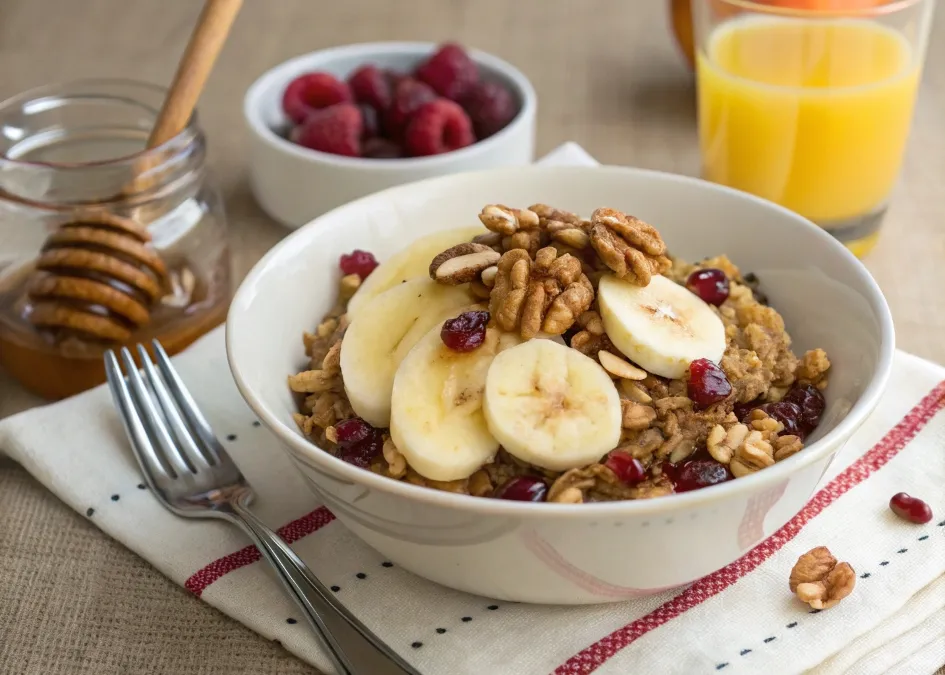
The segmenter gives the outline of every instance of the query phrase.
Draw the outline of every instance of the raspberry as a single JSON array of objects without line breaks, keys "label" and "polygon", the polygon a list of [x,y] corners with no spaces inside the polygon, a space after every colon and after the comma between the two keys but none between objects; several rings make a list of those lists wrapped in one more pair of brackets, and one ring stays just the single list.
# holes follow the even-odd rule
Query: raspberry
[{"label": "raspberry", "polygon": [[299,144],[312,149],[337,155],[360,156],[360,139],[362,134],[363,122],[360,111],[354,104],[343,103],[312,112],[302,125],[293,134],[294,140]]},{"label": "raspberry", "polygon": [[360,111],[362,119],[362,138],[367,139],[379,135],[379,121],[377,111],[371,106],[363,104],[357,106]]},{"label": "raspberry", "polygon": [[391,106],[386,112],[385,121],[385,128],[389,137],[395,140],[401,138],[410,119],[418,109],[428,102],[434,101],[437,97],[435,92],[425,84],[411,78],[403,78],[396,86]]},{"label": "raspberry", "polygon": [[396,142],[380,137],[371,137],[364,140],[362,144],[362,157],[381,159],[393,159],[402,157],[404,153],[402,148]]},{"label": "raspberry", "polygon": [[340,103],[347,103],[353,101],[353,94],[347,85],[328,73],[316,72],[303,75],[290,82],[283,95],[282,105],[285,113],[295,124],[301,124],[311,112]]},{"label": "raspberry", "polygon": [[418,110],[411,120],[405,133],[405,145],[409,154],[416,156],[425,156],[446,153],[472,144],[475,140],[469,118],[459,105],[451,101],[440,99],[426,104]]},{"label": "raspberry", "polygon": [[390,105],[392,98],[392,83],[389,77],[375,65],[366,65],[355,71],[348,79],[348,83],[356,101],[368,105],[378,111],[386,110]]},{"label": "raspberry", "polygon": [[375,257],[369,252],[361,250],[355,250],[348,254],[340,255],[339,266],[344,275],[357,274],[363,281],[379,264]]},{"label": "raspberry", "polygon": [[460,102],[471,119],[477,138],[481,140],[495,134],[503,128],[515,117],[517,110],[515,102],[510,92],[504,86],[490,82],[481,82],[474,85],[466,94]]},{"label": "raspberry", "polygon": [[419,79],[429,85],[440,95],[457,102],[478,81],[479,75],[477,67],[462,47],[454,43],[446,43],[440,47],[437,52],[417,68],[416,75]]}]

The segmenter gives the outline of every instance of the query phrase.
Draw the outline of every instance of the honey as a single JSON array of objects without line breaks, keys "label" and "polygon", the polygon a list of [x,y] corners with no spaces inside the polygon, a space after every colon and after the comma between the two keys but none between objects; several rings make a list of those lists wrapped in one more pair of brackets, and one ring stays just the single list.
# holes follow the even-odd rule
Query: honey
[{"label": "honey", "polygon": [[165,92],[160,88],[132,82],[96,80],[33,90],[0,104],[0,121],[7,130],[15,123],[17,130],[0,141],[0,366],[30,390],[48,399],[58,399],[75,394],[104,382],[103,352],[158,339],[169,353],[179,352],[225,319],[231,291],[225,216],[221,200],[205,169],[205,138],[194,120],[176,137],[152,150],[144,150],[146,139]]}]

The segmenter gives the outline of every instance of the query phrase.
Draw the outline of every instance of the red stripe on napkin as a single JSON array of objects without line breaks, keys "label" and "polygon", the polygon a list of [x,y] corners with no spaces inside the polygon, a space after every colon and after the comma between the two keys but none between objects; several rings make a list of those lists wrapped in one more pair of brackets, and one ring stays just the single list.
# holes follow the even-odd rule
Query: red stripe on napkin
[{"label": "red stripe on napkin", "polygon": [[621,650],[650,631],[677,617],[727,588],[756,568],[797,535],[806,524],[838,498],[878,470],[902,450],[937,412],[945,408],[945,382],[942,382],[924,398],[875,446],[836,477],[814,496],[804,508],[778,531],[744,556],[727,566],[695,582],[684,591],[652,612],[626,625],[576,654],[554,671],[554,675],[584,675],[594,671]]},{"label": "red stripe on napkin", "polygon": [[[230,572],[252,563],[260,559],[261,555],[256,546],[250,545],[240,550],[215,560],[195,573],[187,579],[184,585],[187,590],[199,597],[206,588],[219,579]],[[324,507],[319,507],[310,513],[279,528],[278,533],[287,543],[292,543],[314,532],[333,521],[335,517]]]}]

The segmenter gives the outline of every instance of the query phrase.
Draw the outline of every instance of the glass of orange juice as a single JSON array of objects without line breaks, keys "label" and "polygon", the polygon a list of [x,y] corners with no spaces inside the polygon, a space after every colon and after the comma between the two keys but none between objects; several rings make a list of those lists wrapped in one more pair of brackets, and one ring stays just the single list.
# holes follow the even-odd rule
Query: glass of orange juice
[{"label": "glass of orange juice", "polygon": [[761,196],[791,209],[821,225],[861,257],[872,248],[901,167],[922,68],[934,0],[692,0],[696,45],[699,133],[704,178]]}]

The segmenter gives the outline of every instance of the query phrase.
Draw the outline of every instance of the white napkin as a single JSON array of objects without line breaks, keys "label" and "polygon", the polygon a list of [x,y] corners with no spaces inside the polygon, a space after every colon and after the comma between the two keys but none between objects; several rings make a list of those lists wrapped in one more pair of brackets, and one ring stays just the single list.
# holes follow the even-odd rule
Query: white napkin
[{"label": "white napkin", "polygon": [[[260,427],[238,394],[226,365],[222,330],[216,330],[175,359],[177,368],[259,495],[256,512],[285,536],[313,569],[361,619],[426,675],[471,675],[605,673],[813,672],[818,673],[930,673],[945,662],[945,413],[945,369],[909,355],[898,352],[890,385],[878,408],[834,462],[812,502],[784,528],[740,560],[686,588],[619,604],[568,608],[500,603],[443,588],[395,567],[359,541],[317,503],[272,436]],[[328,673],[331,669],[300,616],[240,533],[224,523],[184,521],[162,509],[143,486],[105,387],[0,422],[0,447],[75,510],[207,602]],[[838,606],[813,614],[789,593],[787,579],[797,557],[817,545],[827,545],[839,559],[851,563],[859,576],[854,592]],[[924,497],[937,515],[928,525],[914,525],[896,518],[886,507],[890,496],[899,490]],[[595,161],[575,144],[565,144],[542,161],[588,165]]]}]

